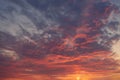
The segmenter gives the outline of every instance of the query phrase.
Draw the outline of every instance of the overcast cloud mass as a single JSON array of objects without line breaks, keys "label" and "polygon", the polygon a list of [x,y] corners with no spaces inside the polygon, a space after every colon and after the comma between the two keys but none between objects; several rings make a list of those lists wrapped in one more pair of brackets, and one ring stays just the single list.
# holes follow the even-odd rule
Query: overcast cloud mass
[{"label": "overcast cloud mass", "polygon": [[120,49],[119,51],[120,45],[120,0],[0,0],[0,80],[119,80],[120,78]]}]

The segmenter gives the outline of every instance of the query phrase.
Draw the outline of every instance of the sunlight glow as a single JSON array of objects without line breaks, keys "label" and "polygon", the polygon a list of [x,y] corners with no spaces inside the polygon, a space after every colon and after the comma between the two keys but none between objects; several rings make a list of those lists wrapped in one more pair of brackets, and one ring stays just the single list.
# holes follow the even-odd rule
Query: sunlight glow
[{"label": "sunlight glow", "polygon": [[113,43],[111,49],[111,51],[116,55],[114,55],[116,59],[120,59],[120,40],[116,41],[113,41]]},{"label": "sunlight glow", "polygon": [[81,78],[79,77],[77,77],[76,80],[81,80]]}]

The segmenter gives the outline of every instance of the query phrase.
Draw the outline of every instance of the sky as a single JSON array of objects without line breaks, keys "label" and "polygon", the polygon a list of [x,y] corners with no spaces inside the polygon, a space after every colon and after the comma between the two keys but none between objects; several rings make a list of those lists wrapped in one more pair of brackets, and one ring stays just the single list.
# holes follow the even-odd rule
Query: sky
[{"label": "sky", "polygon": [[119,80],[120,78],[120,20],[120,0],[0,0],[0,80]]}]

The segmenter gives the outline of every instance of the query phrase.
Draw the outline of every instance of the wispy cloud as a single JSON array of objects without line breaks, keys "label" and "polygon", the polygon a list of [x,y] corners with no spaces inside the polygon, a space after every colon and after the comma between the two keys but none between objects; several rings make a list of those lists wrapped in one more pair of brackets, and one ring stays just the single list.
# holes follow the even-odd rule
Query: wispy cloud
[{"label": "wispy cloud", "polygon": [[[22,1],[14,0],[0,0],[0,7],[0,80],[11,80],[17,79],[24,80],[28,79],[32,80],[36,79],[49,80],[71,80],[75,79],[80,78],[79,75],[84,76],[83,80],[86,79],[90,79],[91,75],[89,74],[95,74],[95,80],[109,79],[109,75],[115,74],[119,73],[120,63],[118,58],[117,60],[113,53],[118,54],[119,50],[118,48],[120,43],[119,38],[120,34],[119,29],[119,10],[117,6],[111,2],[104,0],[93,0],[89,1],[85,0],[61,0],[57,2],[54,0],[48,1],[50,0],[20,0]],[[84,77],[86,73],[88,76]],[[104,75],[107,75],[107,77],[102,76]],[[98,76],[101,76],[97,79]],[[64,76],[65,78],[61,77]]]}]

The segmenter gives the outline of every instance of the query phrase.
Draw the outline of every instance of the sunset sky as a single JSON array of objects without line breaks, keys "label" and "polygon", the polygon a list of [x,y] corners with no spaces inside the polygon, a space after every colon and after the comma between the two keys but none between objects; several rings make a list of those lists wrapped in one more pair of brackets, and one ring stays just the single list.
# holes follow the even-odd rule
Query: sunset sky
[{"label": "sunset sky", "polygon": [[120,0],[0,0],[0,80],[120,80]]}]

